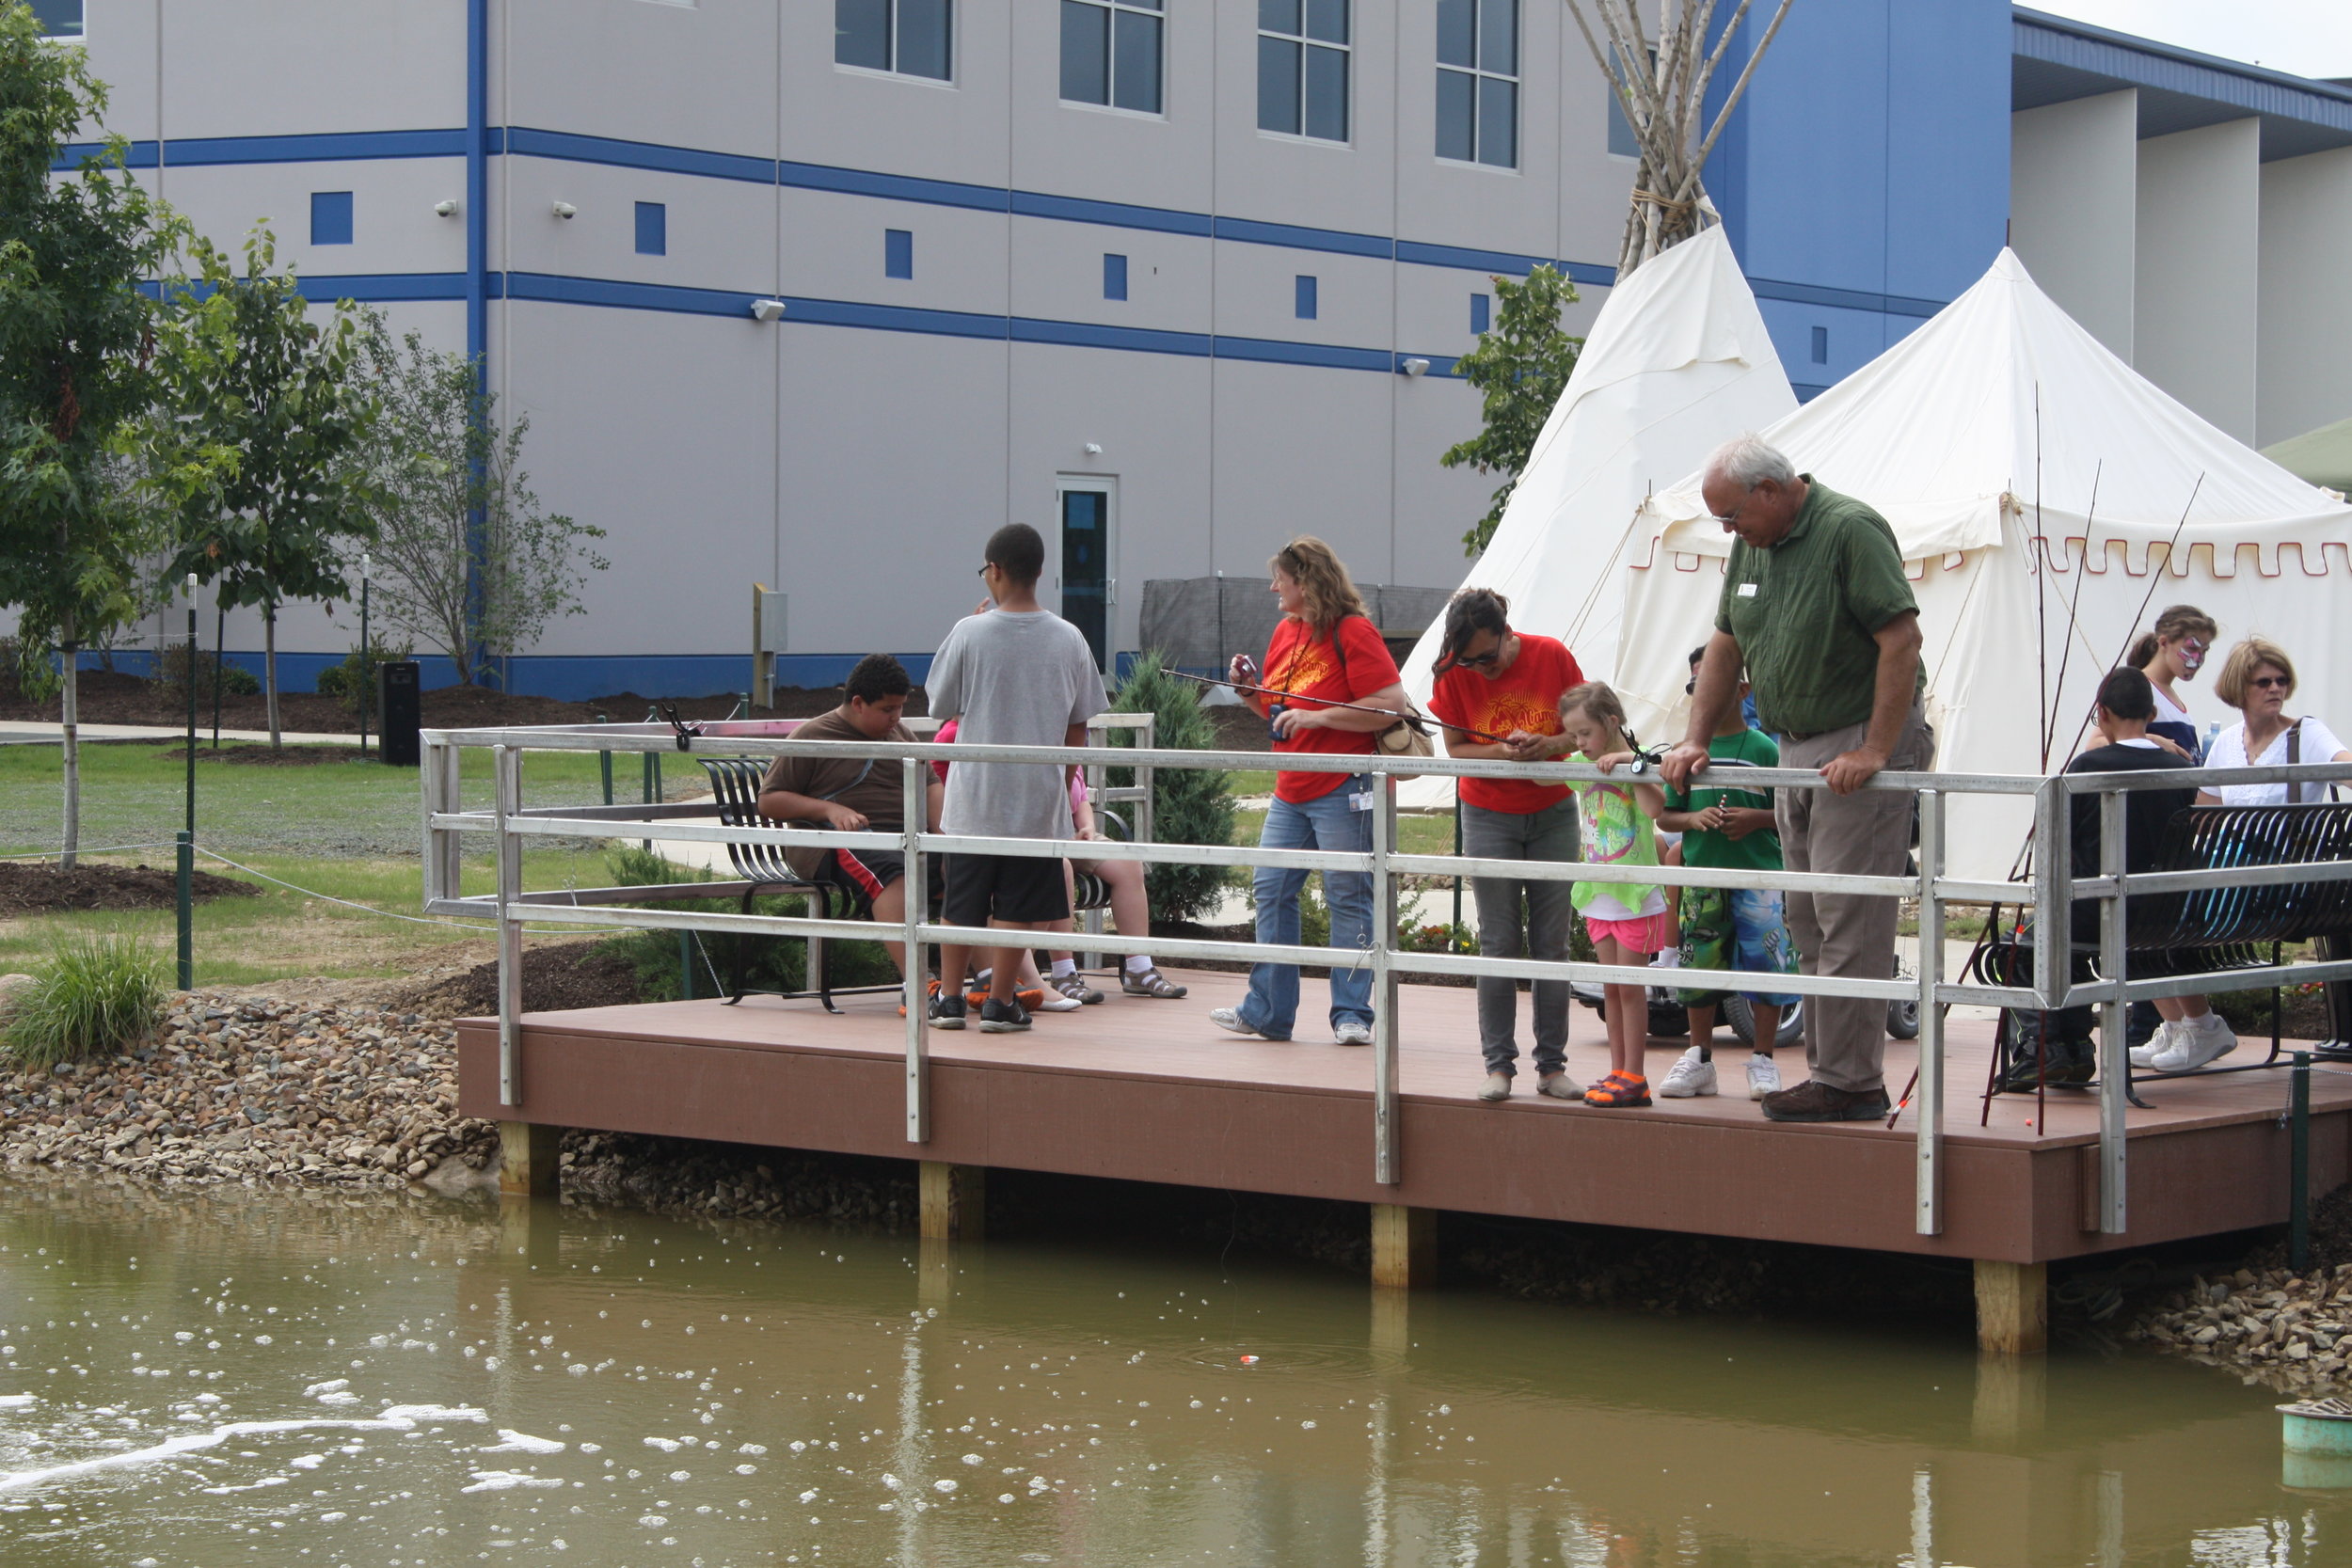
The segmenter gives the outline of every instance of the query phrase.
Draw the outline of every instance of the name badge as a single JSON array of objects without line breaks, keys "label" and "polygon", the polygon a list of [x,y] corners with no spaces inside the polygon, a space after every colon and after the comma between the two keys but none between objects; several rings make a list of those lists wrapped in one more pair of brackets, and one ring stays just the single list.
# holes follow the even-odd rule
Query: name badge
[{"label": "name badge", "polygon": [[1374,794],[1367,790],[1352,795],[1349,799],[1349,805],[1352,810],[1360,811],[1371,811],[1374,806]]},{"label": "name badge", "polygon": [[1737,588],[1737,596],[1744,598],[1752,598],[1756,596],[1757,585],[1754,582],[1743,582]]}]

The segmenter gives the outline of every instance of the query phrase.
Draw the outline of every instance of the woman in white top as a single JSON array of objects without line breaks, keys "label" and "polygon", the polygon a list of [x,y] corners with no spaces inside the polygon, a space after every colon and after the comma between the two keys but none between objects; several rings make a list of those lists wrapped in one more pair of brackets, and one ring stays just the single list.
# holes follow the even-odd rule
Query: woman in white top
[{"label": "woman in white top", "polygon": [[[2283,710],[2296,685],[2293,665],[2284,650],[2263,638],[2249,637],[2233,648],[2216,682],[2216,695],[2243,714],[2243,723],[2221,730],[2205,763],[2210,768],[2285,766],[2292,751],[2294,762],[2352,761],[2352,753],[2318,718],[2289,719]],[[2234,785],[2199,793],[2199,804],[2271,805],[2326,800],[2329,791],[2325,784],[2306,784],[2295,787],[2282,784]]]},{"label": "woman in white top", "polygon": [[2200,745],[2196,727],[2174,683],[2195,680],[2217,634],[2217,624],[2198,607],[2183,604],[2166,608],[2133,647],[2126,662],[2148,677],[2155,703],[2155,720],[2149,725],[2149,736],[2167,743],[2193,763],[2198,759]]}]

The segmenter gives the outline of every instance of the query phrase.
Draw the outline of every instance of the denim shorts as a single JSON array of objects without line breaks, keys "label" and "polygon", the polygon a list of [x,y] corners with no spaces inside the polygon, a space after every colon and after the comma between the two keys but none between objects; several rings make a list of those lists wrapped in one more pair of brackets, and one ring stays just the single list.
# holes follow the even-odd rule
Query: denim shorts
[{"label": "denim shorts", "polygon": [[[1797,956],[1784,918],[1783,895],[1775,890],[1684,887],[1680,902],[1681,964],[1684,968],[1746,971],[1783,974],[1798,973]],[[1728,992],[1681,990],[1677,999],[1685,1006],[1708,1006],[1720,1002]],[[1753,1003],[1788,1007],[1799,999],[1792,994],[1741,991]]]}]

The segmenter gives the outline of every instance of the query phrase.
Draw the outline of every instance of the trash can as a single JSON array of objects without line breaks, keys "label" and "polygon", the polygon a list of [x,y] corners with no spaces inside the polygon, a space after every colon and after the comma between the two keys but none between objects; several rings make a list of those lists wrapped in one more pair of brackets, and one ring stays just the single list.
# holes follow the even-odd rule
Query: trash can
[{"label": "trash can", "polygon": [[386,766],[415,768],[421,764],[421,665],[415,660],[384,661],[377,666],[377,710],[382,723],[378,755]]}]

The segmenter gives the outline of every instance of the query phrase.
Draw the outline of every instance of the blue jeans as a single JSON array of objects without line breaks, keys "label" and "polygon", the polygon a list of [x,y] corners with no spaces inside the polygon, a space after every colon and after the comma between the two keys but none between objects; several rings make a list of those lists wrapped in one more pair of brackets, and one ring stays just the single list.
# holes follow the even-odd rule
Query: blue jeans
[{"label": "blue jeans", "polygon": [[[1273,800],[1260,837],[1261,847],[1364,853],[1371,849],[1371,814],[1351,804],[1373,788],[1371,776],[1355,774],[1335,790],[1304,804]],[[1294,964],[1259,964],[1252,967],[1248,993],[1238,1010],[1242,1022],[1266,1037],[1287,1039],[1293,1035],[1299,1001],[1299,971]],[[1263,944],[1297,944],[1301,931],[1299,898],[1309,872],[1289,868],[1258,867],[1253,876],[1256,941]],[[1330,917],[1329,946],[1360,957],[1371,942],[1371,878],[1365,873],[1325,872],[1325,895]],[[1368,958],[1353,967],[1336,957],[1332,967],[1330,1020],[1335,1026],[1345,1019],[1372,1022],[1372,980]]]}]

